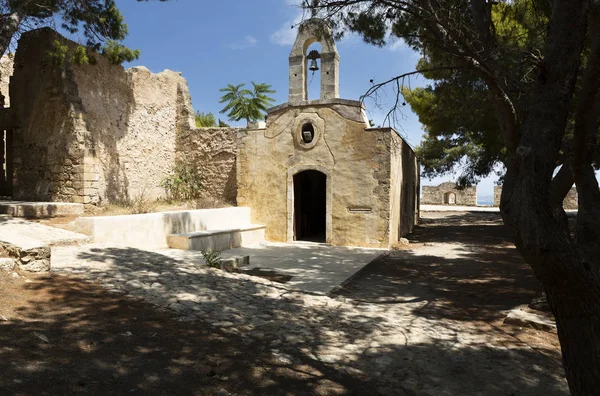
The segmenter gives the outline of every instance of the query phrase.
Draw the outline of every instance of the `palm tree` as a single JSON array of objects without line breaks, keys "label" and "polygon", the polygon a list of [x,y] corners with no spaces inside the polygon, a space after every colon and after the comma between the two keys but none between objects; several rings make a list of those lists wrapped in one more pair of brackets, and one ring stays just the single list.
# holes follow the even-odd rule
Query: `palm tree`
[{"label": "palm tree", "polygon": [[245,84],[233,85],[228,83],[227,87],[220,89],[220,92],[225,92],[218,103],[228,103],[219,113],[226,113],[230,121],[239,121],[244,118],[248,124],[264,118],[263,112],[275,101],[268,95],[276,92],[271,89],[271,85],[264,83],[257,84],[251,81],[254,90],[242,89]]}]

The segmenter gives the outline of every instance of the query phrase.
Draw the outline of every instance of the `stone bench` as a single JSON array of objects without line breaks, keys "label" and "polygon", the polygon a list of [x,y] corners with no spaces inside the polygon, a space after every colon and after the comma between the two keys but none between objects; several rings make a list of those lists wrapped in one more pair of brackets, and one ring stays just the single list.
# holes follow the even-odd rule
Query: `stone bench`
[{"label": "stone bench", "polygon": [[167,237],[168,246],[175,249],[205,251],[221,251],[255,243],[264,242],[265,226],[261,225],[250,224],[250,225],[237,228],[229,229],[208,230],[186,233],[176,234],[172,234]]}]

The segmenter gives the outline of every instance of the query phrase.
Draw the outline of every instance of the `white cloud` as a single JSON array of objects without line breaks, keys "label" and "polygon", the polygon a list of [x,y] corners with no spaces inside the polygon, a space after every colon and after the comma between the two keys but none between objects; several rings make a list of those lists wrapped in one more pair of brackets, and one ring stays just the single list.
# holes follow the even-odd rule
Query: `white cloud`
[{"label": "white cloud", "polygon": [[297,34],[297,26],[302,20],[303,16],[301,10],[294,18],[293,20],[289,20],[284,23],[279,29],[272,34],[270,38],[271,42],[283,46],[290,46],[294,44]]},{"label": "white cloud", "polygon": [[230,48],[234,50],[239,50],[257,46],[258,40],[252,36],[249,35],[244,37],[241,41],[230,44]]}]

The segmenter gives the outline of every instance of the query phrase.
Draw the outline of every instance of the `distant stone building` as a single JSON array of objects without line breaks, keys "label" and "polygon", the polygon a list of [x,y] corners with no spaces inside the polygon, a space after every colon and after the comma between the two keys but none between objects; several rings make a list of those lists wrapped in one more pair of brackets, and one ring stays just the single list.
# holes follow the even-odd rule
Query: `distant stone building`
[{"label": "distant stone building", "polygon": [[[266,238],[275,241],[311,240],[341,245],[387,247],[412,230],[418,216],[419,170],[414,152],[392,128],[370,128],[361,102],[339,98],[339,57],[329,28],[323,20],[311,19],[301,23],[289,60],[289,102],[268,110],[265,129],[240,130],[240,144],[238,162],[238,204],[252,207],[253,222],[266,224]],[[308,100],[307,89],[308,60],[307,51],[309,45],[318,41],[322,44],[320,100]]]},{"label": "distant stone building", "polygon": [[476,187],[468,187],[462,188],[453,182],[446,182],[436,186],[423,186],[422,191],[421,204],[440,205],[460,205],[473,206],[477,205],[477,191]]},{"label": "distant stone building", "polygon": [[[563,208],[567,210],[574,210],[578,209],[578,196],[576,188],[572,187],[566,196],[563,201]],[[502,186],[494,186],[494,206],[499,207],[501,198],[502,190]]]}]

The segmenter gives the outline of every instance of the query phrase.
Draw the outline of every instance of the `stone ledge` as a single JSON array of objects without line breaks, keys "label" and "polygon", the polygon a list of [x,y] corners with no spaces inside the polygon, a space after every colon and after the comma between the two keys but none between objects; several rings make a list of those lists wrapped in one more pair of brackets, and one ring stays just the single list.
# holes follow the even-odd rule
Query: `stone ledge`
[{"label": "stone ledge", "polygon": [[42,218],[57,217],[73,215],[78,216],[84,214],[84,205],[79,203],[51,202],[38,202],[16,201],[0,201],[0,214],[6,214],[14,217],[37,218]]}]

